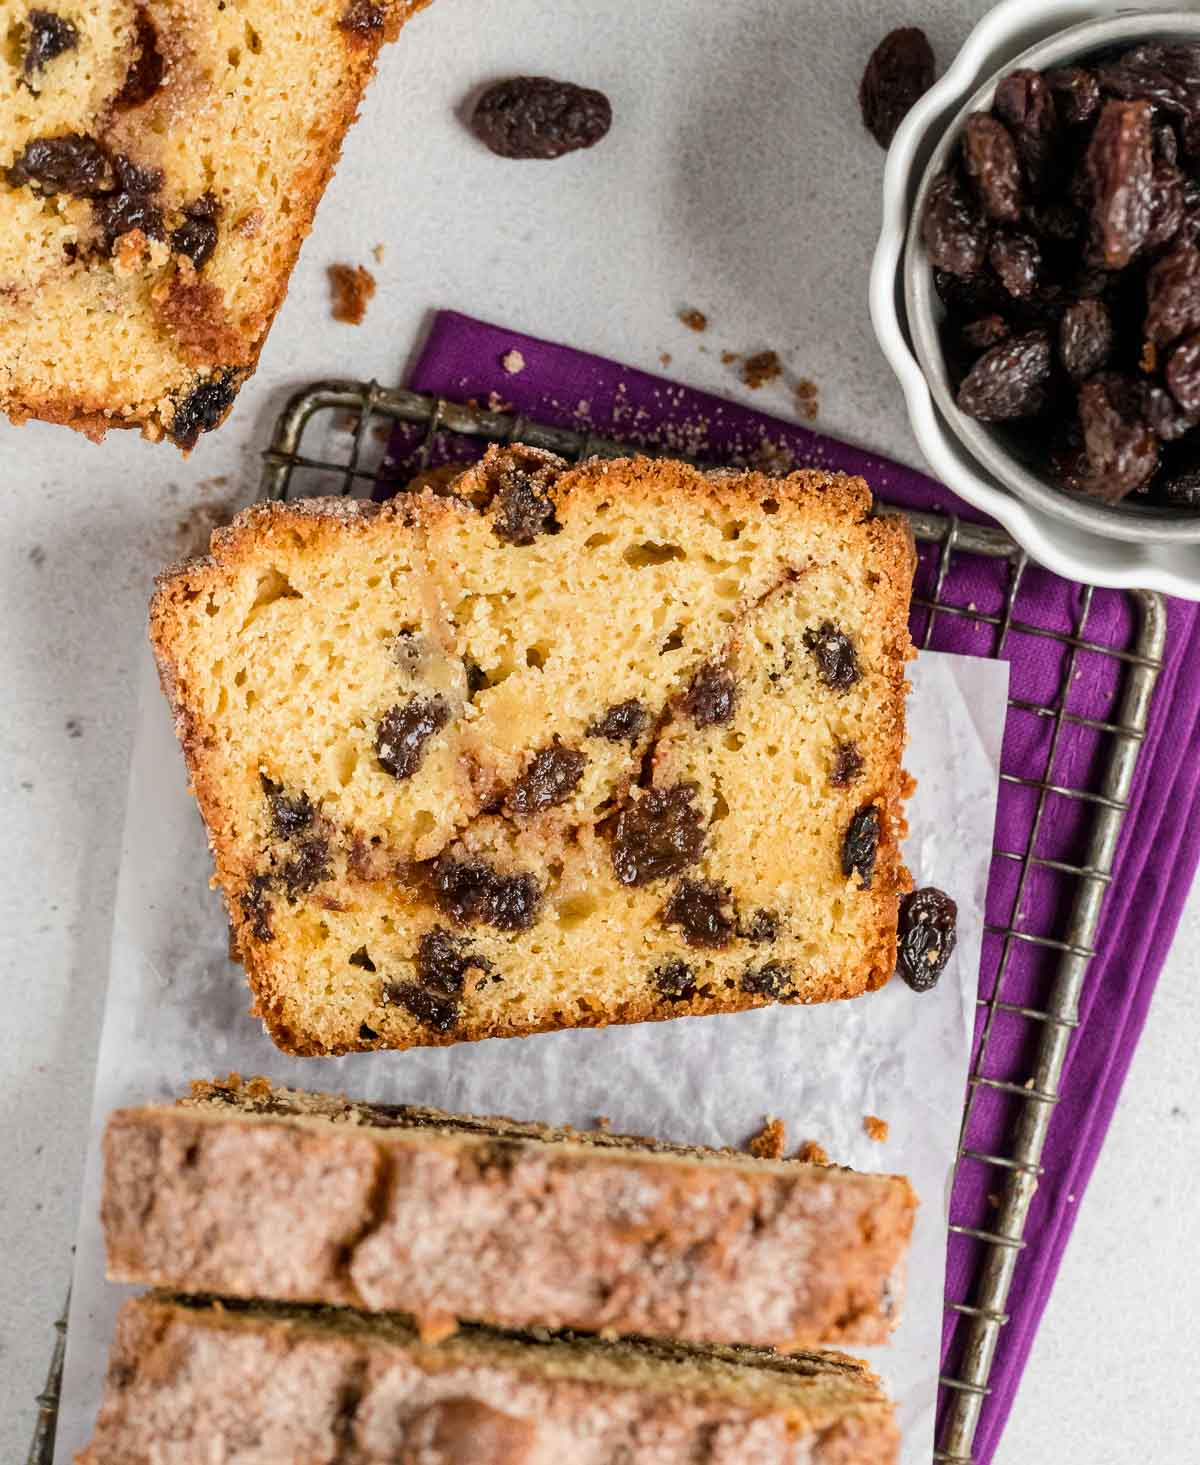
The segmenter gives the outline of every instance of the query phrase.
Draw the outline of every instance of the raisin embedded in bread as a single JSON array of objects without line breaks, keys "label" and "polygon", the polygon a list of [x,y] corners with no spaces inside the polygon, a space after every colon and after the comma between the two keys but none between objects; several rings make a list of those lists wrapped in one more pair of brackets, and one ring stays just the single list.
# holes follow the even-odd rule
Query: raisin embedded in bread
[{"label": "raisin embedded in bread", "polygon": [[581,1132],[404,1106],[367,1104],[232,1078],[202,1085],[181,1105],[120,1109],[106,1127],[102,1209],[110,1278],[182,1292],[329,1304],[412,1314],[428,1327],[457,1317],[509,1328],[544,1326],[782,1348],[882,1344],[896,1325],[916,1199],[906,1179],[661,1143],[603,1132]]},{"label": "raisin embedded in bread", "polygon": [[259,1014],[282,1049],[307,1055],[417,1045],[854,996],[883,984],[895,968],[898,895],[911,884],[901,861],[906,618],[915,553],[903,519],[875,516],[862,480],[806,471],[779,480],[636,458],[568,467],[548,454],[498,449],[442,492],[404,496],[383,507],[330,500],[256,506],[212,539],[212,557],[166,575],[153,602],[151,633]]},{"label": "raisin embedded in bread", "polygon": [[261,1303],[235,1306],[147,1296],[127,1302],[119,1313],[102,1403],[91,1443],[77,1458],[79,1465],[207,1465],[219,1459],[243,1465],[338,1465],[613,1465],[695,1465],[895,1465],[899,1437],[891,1404],[865,1363],[838,1353],[783,1355],[748,1349],[701,1349],[640,1341],[613,1342],[553,1334],[513,1335],[482,1329],[463,1330],[438,1345],[424,1343],[402,1319]]},{"label": "raisin embedded in bread", "polygon": [[254,365],[383,42],[423,0],[236,0],[48,0],[4,6],[8,40],[0,56],[0,408],[16,421],[39,417],[101,436],[108,427],[138,426],[148,438],[168,435],[185,449],[222,420]]}]

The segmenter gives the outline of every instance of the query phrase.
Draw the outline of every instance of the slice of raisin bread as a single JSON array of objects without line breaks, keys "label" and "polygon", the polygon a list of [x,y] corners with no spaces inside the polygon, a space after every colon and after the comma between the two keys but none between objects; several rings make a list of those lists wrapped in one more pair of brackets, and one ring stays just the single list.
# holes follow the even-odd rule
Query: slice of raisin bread
[{"label": "slice of raisin bread", "polygon": [[405,1106],[360,1103],[231,1078],[219,1084],[198,1083],[182,1103],[114,1112],[106,1129],[102,1211],[110,1278],[183,1292],[343,1305],[413,1314],[427,1336],[462,1318],[508,1328],[543,1326],[783,1348],[885,1342],[898,1319],[916,1199],[906,1179],[595,1132],[582,1132]]},{"label": "slice of raisin bread", "polygon": [[66,424],[98,437],[114,426],[138,426],[148,438],[167,434],[185,449],[224,418],[242,381],[251,373],[380,48],[422,0],[57,0],[4,6],[8,40],[0,57],[0,408],[18,422],[33,417]]},{"label": "slice of raisin bread", "polygon": [[520,447],[491,453],[444,492],[406,495],[382,507],[331,500],[256,506],[212,539],[212,557],[167,574],[152,604],[151,633],[259,1014],[282,1049],[306,1055],[416,1045],[853,996],[885,983],[894,968],[898,898],[910,883],[901,861],[906,617],[915,553],[903,519],[874,516],[862,481],[807,471],[780,480],[643,459],[566,464]]},{"label": "slice of raisin bread", "polygon": [[77,1458],[78,1465],[210,1465],[216,1461],[248,1465],[602,1465],[895,1465],[899,1437],[891,1405],[867,1365],[839,1353],[784,1355],[749,1349],[702,1349],[641,1341],[609,1342],[543,1332],[523,1336],[469,1328],[436,1345],[423,1342],[402,1318],[265,1303],[226,1305],[164,1297],[128,1301],[119,1313],[102,1402],[91,1443]]}]

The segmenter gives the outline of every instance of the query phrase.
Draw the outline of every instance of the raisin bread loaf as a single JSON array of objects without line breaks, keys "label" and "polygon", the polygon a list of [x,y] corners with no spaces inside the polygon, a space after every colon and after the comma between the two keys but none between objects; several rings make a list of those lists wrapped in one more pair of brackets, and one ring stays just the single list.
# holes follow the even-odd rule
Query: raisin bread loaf
[{"label": "raisin bread loaf", "polygon": [[522,1336],[469,1328],[436,1345],[424,1343],[400,1317],[264,1304],[225,1305],[152,1297],[127,1301],[119,1315],[102,1404],[91,1444],[76,1458],[80,1465],[211,1465],[292,1465],[640,1465],[895,1465],[899,1439],[891,1407],[872,1372],[856,1360],[836,1353],[787,1356],[755,1350],[705,1349],[639,1341],[608,1342],[546,1333]]},{"label": "raisin bread loaf", "polygon": [[256,360],[382,43],[423,0],[237,0],[45,0],[45,5],[5,5],[8,44],[0,54],[0,186],[5,208],[0,233],[0,408],[17,421],[32,417],[68,424],[98,438],[112,426],[138,426],[148,438],[167,434],[185,449],[222,419]]},{"label": "raisin bread loaf", "polygon": [[894,968],[898,899],[910,882],[901,862],[906,618],[915,553],[903,519],[874,516],[862,481],[807,471],[780,480],[637,458],[574,467],[527,448],[494,450],[444,491],[405,495],[384,506],[330,500],[256,506],[212,539],[212,557],[167,574],[152,603],[151,634],[259,1014],[282,1049],[306,1055],[425,1044],[853,996],[885,983]]},{"label": "raisin bread loaf", "polygon": [[885,1342],[897,1320],[916,1199],[905,1178],[679,1146],[601,1132],[580,1132],[403,1106],[365,1104],[232,1078],[201,1085],[181,1105],[132,1108],[113,1113],[106,1130],[102,1210],[110,1278],[184,1292],[343,1305],[413,1314],[427,1335],[462,1318],[511,1329],[538,1325],[784,1348]]}]

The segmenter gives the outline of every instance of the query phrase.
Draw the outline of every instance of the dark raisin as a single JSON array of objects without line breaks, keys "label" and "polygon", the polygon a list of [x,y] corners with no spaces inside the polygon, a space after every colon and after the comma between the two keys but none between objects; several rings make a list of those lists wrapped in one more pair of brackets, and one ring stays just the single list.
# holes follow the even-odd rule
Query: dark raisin
[{"label": "dark raisin", "polygon": [[1187,337],[1174,348],[1167,362],[1165,374],[1167,385],[1176,401],[1187,413],[1200,413],[1200,332]]},{"label": "dark raisin", "polygon": [[278,875],[290,899],[294,901],[330,876],[332,872],[330,861],[328,840],[318,836],[306,839],[301,842],[294,855],[279,868]]},{"label": "dark raisin", "polygon": [[27,82],[50,61],[78,46],[79,36],[76,26],[58,14],[42,9],[32,9],[28,15],[28,32],[22,62],[22,74]]},{"label": "dark raisin", "polygon": [[888,148],[901,122],[918,99],[927,91],[934,81],[936,66],[934,54],[926,36],[920,28],[906,27],[893,30],[882,39],[867,62],[859,87],[859,99],[863,123],[882,148]]},{"label": "dark raisin", "polygon": [[995,234],[989,247],[988,260],[1009,294],[1017,298],[1027,298],[1034,294],[1042,264],[1041,250],[1036,240],[1028,234],[1002,230]]},{"label": "dark raisin", "polygon": [[473,132],[492,152],[504,158],[549,160],[596,144],[608,133],[612,119],[611,105],[602,92],[545,77],[520,76],[493,84],[485,90],[474,107],[470,125]]},{"label": "dark raisin", "polygon": [[1107,308],[1100,299],[1085,299],[1068,306],[1059,324],[1058,339],[1058,353],[1064,367],[1073,380],[1079,381],[1101,369],[1108,360],[1113,348],[1114,334],[1111,319]]},{"label": "dark raisin", "polygon": [[1092,190],[1091,236],[1098,263],[1109,269],[1123,269],[1145,243],[1151,226],[1154,171],[1151,144],[1152,107],[1145,101],[1109,101],[1104,104],[1087,150],[1086,164]]},{"label": "dark raisin", "polygon": [[453,1030],[460,1020],[461,1010],[458,1000],[430,991],[417,983],[403,982],[388,982],[383,985],[382,995],[385,1002],[403,1008],[419,1022],[437,1032],[445,1034]]},{"label": "dark raisin", "polygon": [[994,314],[963,324],[959,334],[964,345],[973,352],[982,352],[1008,338],[1012,330],[1002,315]]},{"label": "dark raisin", "polygon": [[1173,462],[1156,484],[1158,495],[1172,507],[1194,510],[1200,510],[1200,462],[1193,458],[1177,464]]},{"label": "dark raisin", "polygon": [[1078,396],[1078,411],[1091,472],[1091,482],[1084,485],[1085,491],[1104,502],[1114,503],[1148,482],[1158,466],[1158,445],[1153,433],[1141,415],[1139,396],[1134,382],[1115,373],[1099,373],[1083,383]]},{"label": "dark raisin", "polygon": [[377,1041],[379,1037],[378,1032],[371,1028],[366,1022],[361,1022],[359,1032],[359,1040],[362,1042],[370,1042]]},{"label": "dark raisin", "polygon": [[971,181],[985,214],[994,220],[1013,224],[1020,218],[1023,201],[1021,173],[1016,147],[1012,137],[1002,122],[987,112],[972,112],[966,121],[963,138],[963,162],[966,175]]},{"label": "dark raisin", "polygon": [[1152,265],[1146,279],[1146,293],[1147,305],[1144,330],[1146,340],[1159,347],[1167,346],[1176,339],[1200,328],[1200,249],[1191,244],[1179,244]]},{"label": "dark raisin", "polygon": [[554,479],[543,472],[532,472],[508,462],[500,471],[496,495],[497,510],[491,530],[499,539],[516,546],[529,546],[540,535],[558,532],[560,527],[555,516],[555,503],[548,490]]},{"label": "dark raisin", "polygon": [[1023,212],[1022,219],[1032,233],[1048,242],[1059,244],[1073,243],[1082,237],[1086,223],[1085,215],[1070,203],[1061,201],[1049,201],[1028,206]]},{"label": "dark raisin", "polygon": [[777,938],[780,924],[778,914],[771,910],[760,908],[753,912],[750,917],[739,922],[738,929],[739,937],[754,944],[764,944],[773,943]]},{"label": "dark raisin", "polygon": [[437,860],[432,877],[434,897],[440,909],[461,924],[486,924],[500,930],[512,931],[527,929],[535,923],[541,898],[541,889],[535,876],[529,873],[503,874],[481,859],[461,860],[444,855]]},{"label": "dark raisin", "polygon": [[863,889],[871,888],[881,828],[880,812],[877,806],[871,804],[859,809],[851,819],[843,840],[841,864],[845,876],[858,875]]},{"label": "dark raisin", "polygon": [[737,926],[729,887],[711,880],[683,879],[678,884],[663,908],[663,918],[666,924],[680,927],[687,945],[720,950],[731,943]]},{"label": "dark raisin", "polygon": [[365,37],[382,36],[386,25],[386,12],[384,6],[371,0],[350,0],[338,21],[338,29],[354,37]]},{"label": "dark raisin", "polygon": [[147,10],[139,6],[135,14],[136,33],[136,52],[122,86],[113,103],[114,109],[125,110],[142,105],[156,93],[162,84],[164,62],[158,46],[157,30]]},{"label": "dark raisin", "polygon": [[271,924],[271,907],[269,896],[271,881],[267,875],[255,875],[238,899],[243,919],[249,922],[253,936],[261,942],[270,942],[274,935]]},{"label": "dark raisin", "polygon": [[1163,442],[1176,442],[1200,422],[1200,416],[1183,411],[1170,392],[1155,384],[1144,382],[1140,384],[1140,401],[1141,413],[1158,439]]},{"label": "dark raisin", "polygon": [[699,729],[729,723],[734,716],[736,696],[736,682],[728,668],[718,662],[705,662],[695,673],[682,699],[682,707]]},{"label": "dark raisin", "polygon": [[763,996],[775,1001],[794,994],[794,986],[791,972],[784,964],[777,962],[769,962],[757,967],[750,965],[744,971],[740,980],[740,988],[746,995]]},{"label": "dark raisin", "polygon": [[934,283],[936,292],[949,313],[961,317],[980,316],[1005,309],[1011,302],[1002,286],[989,273],[980,273],[968,277],[957,275],[941,269],[934,269]]},{"label": "dark raisin", "polygon": [[196,270],[202,269],[214,252],[218,236],[216,218],[219,210],[216,199],[210,194],[206,194],[184,207],[182,223],[173,230],[170,241],[173,252],[188,257]]},{"label": "dark raisin", "polygon": [[1174,127],[1167,123],[1161,123],[1153,128],[1152,143],[1155,160],[1167,163],[1173,166],[1178,165],[1179,159],[1178,135]]},{"label": "dark raisin", "polygon": [[287,839],[309,827],[313,820],[315,811],[307,793],[302,791],[298,796],[291,796],[285,793],[282,787],[264,775],[259,775],[271,814],[273,831],[278,837]]},{"label": "dark raisin", "polygon": [[1151,189],[1151,211],[1150,224],[1142,248],[1148,254],[1161,250],[1178,235],[1184,219],[1184,176],[1176,166],[1157,160],[1153,166]]},{"label": "dark raisin", "polygon": [[47,195],[62,193],[89,198],[113,187],[114,175],[112,161],[103,146],[93,138],[76,132],[60,136],[35,139],[26,144],[7,171],[7,182],[15,187],[28,185]]},{"label": "dark raisin", "polygon": [[823,621],[818,628],[808,627],[803,634],[803,644],[815,659],[820,680],[827,686],[836,691],[845,691],[860,680],[861,674],[854,645],[850,638],[830,621]]},{"label": "dark raisin", "polygon": [[1168,45],[1150,43],[1136,47],[1097,69],[1100,83],[1105,92],[1124,98],[1144,100],[1155,105],[1161,112],[1179,119],[1185,151],[1195,154],[1200,120],[1200,47],[1191,42]]},{"label": "dark raisin", "polygon": [[982,421],[1000,421],[1036,415],[1045,405],[1047,384],[1050,378],[1052,365],[1051,336],[1045,328],[1037,328],[1011,338],[990,349],[976,361],[958,389],[957,402],[963,411]]},{"label": "dark raisin", "polygon": [[864,765],[864,759],[856,744],[852,742],[840,742],[835,745],[833,764],[830,774],[830,782],[835,787],[848,787],[860,778]]},{"label": "dark raisin", "polygon": [[537,751],[509,795],[508,803],[517,814],[532,815],[561,804],[567,800],[580,782],[587,759],[579,750],[563,747],[557,741]]},{"label": "dark raisin", "polygon": [[697,994],[692,968],[682,959],[674,958],[654,969],[652,976],[653,983],[660,995],[670,1002],[683,1002],[692,1000]]},{"label": "dark raisin", "polygon": [[464,989],[468,975],[474,973],[489,975],[495,970],[490,960],[473,953],[469,942],[440,927],[435,927],[420,938],[415,959],[415,967],[418,978],[425,987],[448,996],[460,994]]},{"label": "dark raisin", "polygon": [[898,970],[906,983],[916,992],[924,992],[934,987],[955,948],[957,907],[953,900],[938,888],[925,887],[906,895],[901,902],[899,916]]},{"label": "dark raisin", "polygon": [[376,972],[377,968],[366,948],[362,947],[351,954],[348,959],[349,965],[354,966],[370,973]]},{"label": "dark raisin", "polygon": [[993,110],[1007,125],[1013,137],[1029,188],[1038,196],[1046,194],[1054,181],[1054,153],[1059,131],[1058,117],[1052,93],[1045,79],[1038,71],[1019,69],[1011,73],[998,84],[993,99]]},{"label": "dark raisin", "polygon": [[634,743],[640,737],[648,722],[648,711],[638,699],[630,699],[609,707],[602,716],[592,721],[585,730],[585,736],[602,738],[613,743]]},{"label": "dark raisin", "polygon": [[161,170],[141,168],[123,155],[113,159],[116,178],[116,191],[93,200],[93,215],[106,247],[111,250],[119,237],[137,228],[149,239],[162,239],[164,235],[162,211],[155,197],[164,182]]},{"label": "dark raisin", "polygon": [[233,371],[224,371],[202,382],[177,405],[167,431],[173,441],[184,449],[192,449],[202,432],[210,431],[220,423],[236,396],[239,379]]},{"label": "dark raisin", "polygon": [[488,687],[490,683],[486,673],[474,662],[469,660],[464,662],[468,697],[472,698],[480,692]]},{"label": "dark raisin", "polygon": [[986,227],[975,211],[961,183],[950,173],[943,173],[934,182],[927,197],[921,224],[921,236],[931,262],[937,268],[954,275],[970,277],[979,273],[984,266],[988,241]]},{"label": "dark raisin", "polygon": [[428,740],[447,725],[451,716],[450,705],[439,693],[429,697],[415,696],[408,703],[394,706],[382,715],[377,725],[375,747],[377,759],[384,770],[398,779],[410,779],[421,765]]},{"label": "dark raisin", "polygon": [[1045,73],[1045,81],[1053,97],[1058,119],[1069,127],[1078,126],[1090,120],[1098,110],[1100,103],[1100,87],[1096,77],[1093,73],[1079,66],[1065,66]]},{"label": "dark raisin", "polygon": [[617,879],[626,886],[642,886],[654,880],[677,874],[698,860],[704,848],[705,836],[700,810],[695,806],[696,785],[682,783],[666,789],[650,789],[622,809],[616,821],[612,843],[612,860]]}]

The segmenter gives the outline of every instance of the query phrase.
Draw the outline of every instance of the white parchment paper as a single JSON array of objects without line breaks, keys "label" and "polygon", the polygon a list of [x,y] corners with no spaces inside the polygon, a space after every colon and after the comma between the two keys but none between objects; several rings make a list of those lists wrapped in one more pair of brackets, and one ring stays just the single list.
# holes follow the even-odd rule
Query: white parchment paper
[{"label": "white parchment paper", "polygon": [[[898,979],[870,997],[818,1007],[778,1007],[737,1014],[336,1059],[289,1059],[278,1053],[250,1017],[243,974],[228,961],[226,921],[219,897],[209,889],[210,859],[167,711],[147,655],[114,925],[110,983],[101,1044],[76,1256],[56,1465],[67,1465],[89,1437],[98,1404],[115,1313],[129,1290],[106,1284],[99,1217],[100,1134],[111,1108],[175,1096],[191,1077],[238,1072],[369,1099],[417,1103],[588,1127],[605,1114],[614,1128],[709,1145],[740,1144],[771,1114],[786,1120],[790,1145],[817,1138],[836,1161],[861,1169],[906,1172],[922,1200],[912,1247],[904,1319],[888,1346],[867,1351],[897,1400],[904,1439],[903,1465],[926,1465],[932,1453],[950,1174],[958,1135],[976,990],[1008,678],[1007,664],[924,652],[911,671],[909,770],[917,779],[905,856],[918,883],[942,886],[959,902],[958,948],[936,990],[917,996]],[[868,1113],[887,1120],[891,1135],[884,1145],[867,1139],[861,1123]]]}]

